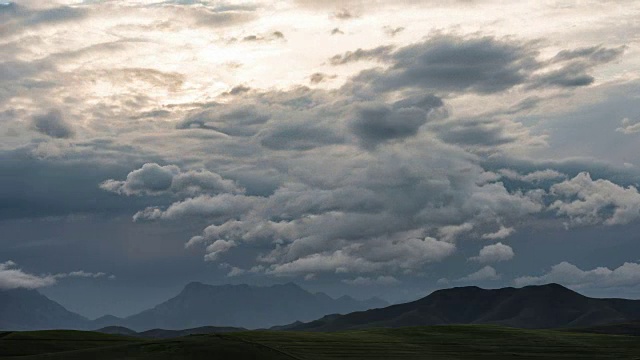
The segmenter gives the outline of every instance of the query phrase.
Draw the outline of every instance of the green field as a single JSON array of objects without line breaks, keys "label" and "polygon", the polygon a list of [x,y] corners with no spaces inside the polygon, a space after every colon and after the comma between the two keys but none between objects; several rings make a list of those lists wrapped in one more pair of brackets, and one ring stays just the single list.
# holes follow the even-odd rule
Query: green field
[{"label": "green field", "polygon": [[255,331],[225,334],[197,335],[165,340],[145,340],[120,336],[76,331],[49,331],[0,333],[0,359],[232,359],[460,359],[640,359],[640,341],[639,337],[576,333],[548,330],[525,330],[491,326],[462,325],[458,326],[443,326],[322,333]]}]

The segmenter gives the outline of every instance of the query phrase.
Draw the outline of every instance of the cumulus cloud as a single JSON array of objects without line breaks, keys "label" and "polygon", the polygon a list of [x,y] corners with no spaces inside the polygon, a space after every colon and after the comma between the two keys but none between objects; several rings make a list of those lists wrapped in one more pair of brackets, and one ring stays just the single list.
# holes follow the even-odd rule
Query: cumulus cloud
[{"label": "cumulus cloud", "polygon": [[179,167],[172,165],[161,166],[155,163],[147,163],[140,168],[129,173],[124,181],[109,179],[99,185],[104,190],[125,195],[157,195],[170,193],[192,195],[194,194],[205,193],[215,194],[220,193],[240,193],[245,192],[234,181],[222,178],[219,174],[205,170],[197,170],[181,171]]},{"label": "cumulus cloud", "polygon": [[455,280],[458,282],[468,282],[489,281],[495,281],[500,279],[501,277],[493,267],[489,266],[486,266],[481,269],[466,276]]},{"label": "cumulus cloud", "polygon": [[116,278],[114,276],[101,272],[96,273],[86,272],[81,270],[68,273],[50,274],[37,275],[28,273],[19,268],[15,262],[11,261],[0,263],[0,290],[16,289],[17,288],[33,289],[55,285],[58,279],[67,278],[96,278],[107,277],[110,279]]},{"label": "cumulus cloud", "polygon": [[581,172],[573,178],[551,186],[550,194],[561,199],[555,201],[549,206],[549,210],[555,210],[557,214],[569,217],[571,224],[578,225],[598,224],[613,225],[625,224],[640,219],[640,194],[636,188],[630,185],[626,188],[604,179],[593,180],[588,172]]},{"label": "cumulus cloud", "polygon": [[56,283],[56,278],[51,275],[35,275],[26,273],[19,269],[15,263],[11,261],[0,263],[0,289],[4,290],[9,289],[22,288],[33,289],[52,285]]},{"label": "cumulus cloud", "polygon": [[500,169],[499,173],[501,176],[510,180],[514,180],[526,182],[531,183],[538,183],[546,181],[551,181],[566,178],[566,175],[559,172],[555,170],[550,169],[540,170],[525,174],[521,174],[515,171],[508,169]]},{"label": "cumulus cloud", "polygon": [[52,110],[45,114],[37,115],[32,118],[32,124],[34,129],[39,132],[53,138],[70,138],[74,136],[74,131],[71,125],[64,120],[62,114],[59,110]]},{"label": "cumulus cloud", "polygon": [[164,210],[157,207],[149,207],[136,213],[133,217],[134,221],[147,220],[159,220],[157,219],[172,220],[199,217],[210,218],[227,219],[236,217],[251,209],[260,199],[253,197],[249,197],[240,195],[224,194],[214,196],[204,195],[186,199],[182,201],[174,203]]},{"label": "cumulus cloud", "polygon": [[503,239],[508,237],[514,233],[515,233],[516,229],[512,227],[506,227],[500,224],[500,228],[495,232],[491,233],[486,233],[481,236],[484,239],[496,240],[497,239]]},{"label": "cumulus cloud", "polygon": [[515,255],[512,248],[509,246],[499,242],[492,245],[488,245],[484,247],[480,250],[479,255],[474,257],[469,258],[469,260],[478,262],[483,263],[489,263],[505,261],[511,260]]},{"label": "cumulus cloud", "polygon": [[640,264],[631,262],[627,262],[613,270],[606,267],[599,267],[589,270],[583,270],[572,264],[565,261],[551,267],[550,271],[540,276],[525,276],[514,279],[514,283],[518,286],[522,286],[549,283],[557,283],[576,288],[604,288],[630,286],[635,286],[640,285]]},{"label": "cumulus cloud", "polygon": [[624,118],[621,122],[621,126],[617,128],[616,129],[617,132],[621,132],[625,134],[633,134],[639,132],[640,132],[640,121],[632,121],[628,118]]}]

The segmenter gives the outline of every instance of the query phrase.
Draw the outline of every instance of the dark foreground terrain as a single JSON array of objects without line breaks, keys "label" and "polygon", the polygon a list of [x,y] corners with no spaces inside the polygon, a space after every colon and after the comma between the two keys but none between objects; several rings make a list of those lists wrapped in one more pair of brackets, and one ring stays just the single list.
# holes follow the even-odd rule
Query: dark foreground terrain
[{"label": "dark foreground terrain", "polygon": [[262,331],[198,335],[162,340],[147,340],[116,335],[77,331],[45,331],[0,333],[0,359],[223,359],[452,359],[640,359],[640,342],[637,337],[614,335],[580,333],[552,330],[526,330],[484,325],[457,325],[392,329],[377,329],[330,333]]}]

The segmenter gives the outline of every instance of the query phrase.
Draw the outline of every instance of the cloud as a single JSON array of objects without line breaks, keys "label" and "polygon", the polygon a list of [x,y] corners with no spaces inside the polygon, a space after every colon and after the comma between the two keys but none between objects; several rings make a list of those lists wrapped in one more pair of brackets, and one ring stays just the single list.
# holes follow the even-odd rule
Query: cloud
[{"label": "cloud", "polygon": [[423,102],[426,106],[422,107],[414,106],[400,102],[396,103],[390,107],[385,105],[375,104],[369,104],[358,107],[354,112],[349,123],[349,128],[359,139],[363,147],[371,149],[382,143],[397,139],[402,139],[416,135],[420,127],[426,123],[430,112],[438,107],[442,106],[442,101],[438,98],[434,96],[427,96],[428,101]]},{"label": "cloud", "polygon": [[491,93],[501,91],[526,82],[528,76],[540,66],[536,60],[537,52],[531,44],[500,40],[490,37],[465,38],[443,35],[431,37],[424,42],[407,46],[399,49],[390,55],[383,53],[392,65],[389,69],[364,71],[354,80],[373,84],[374,88],[386,91],[406,87],[450,91],[473,91],[483,93]]},{"label": "cloud", "polygon": [[181,171],[179,167],[172,165],[161,166],[155,163],[147,163],[140,168],[129,173],[124,181],[112,180],[114,179],[107,180],[100,184],[100,188],[107,191],[125,195],[158,195],[172,193],[191,195],[203,193],[215,194],[222,193],[241,193],[245,191],[242,188],[238,187],[234,181],[222,178],[220,175],[203,169],[197,170]]},{"label": "cloud", "polygon": [[506,227],[502,225],[500,225],[500,227],[496,232],[483,234],[481,237],[484,239],[492,239],[490,240],[503,239],[508,237],[517,231],[516,230],[516,229],[512,227]]},{"label": "cloud", "polygon": [[346,20],[351,19],[358,16],[354,15],[349,9],[343,8],[339,10],[332,13],[332,17],[339,20]]},{"label": "cloud", "polygon": [[109,275],[103,272],[95,273],[86,272],[81,270],[68,273],[37,275],[26,273],[22,269],[18,268],[16,263],[12,261],[7,261],[0,264],[0,290],[16,289],[17,288],[34,289],[53,285],[57,283],[58,279],[67,278],[96,278],[107,277],[110,279],[116,278],[112,275]]},{"label": "cloud", "polygon": [[640,132],[640,121],[632,121],[627,118],[623,118],[621,122],[621,127],[616,128],[616,132],[621,132],[625,134],[633,134],[639,132]]},{"label": "cloud", "polygon": [[499,242],[492,245],[488,245],[484,247],[480,250],[479,255],[474,257],[469,258],[469,260],[474,261],[481,263],[489,263],[505,261],[511,260],[515,255],[511,247]]},{"label": "cloud", "polygon": [[451,242],[455,240],[459,235],[471,231],[474,226],[472,223],[464,223],[459,225],[450,225],[444,226],[438,229],[438,235],[441,240]]},{"label": "cloud", "polygon": [[566,175],[559,172],[555,170],[549,169],[542,170],[536,171],[526,174],[521,174],[515,171],[507,169],[500,169],[499,172],[500,175],[510,180],[515,180],[530,183],[538,183],[546,181],[549,181],[566,178]]},{"label": "cloud", "polygon": [[390,45],[384,45],[386,46],[381,46],[371,49],[358,49],[354,51],[349,51],[343,54],[339,54],[334,56],[329,59],[331,65],[342,65],[354,62],[365,60],[381,60],[386,58],[386,56],[390,54],[394,47]]},{"label": "cloud", "polygon": [[573,178],[554,185],[549,189],[552,196],[559,198],[549,206],[549,210],[555,210],[558,215],[568,216],[572,225],[583,225],[596,224],[615,225],[626,224],[640,219],[640,194],[636,188],[632,186],[625,188],[605,179],[592,180],[591,175],[586,172],[581,172]]},{"label": "cloud", "polygon": [[356,51],[334,56],[331,60],[332,64],[341,64],[363,59],[383,61],[390,64],[389,68],[365,70],[353,79],[355,84],[381,91],[394,91],[404,88],[411,88],[429,91],[462,92],[466,91],[487,94],[496,93],[521,85],[528,89],[544,87],[556,87],[573,88],[592,84],[595,78],[589,73],[594,67],[614,60],[623,53],[624,47],[617,48],[579,49],[562,52],[550,60],[539,59],[539,42],[522,42],[512,39],[499,39],[492,37],[465,37],[453,35],[437,35],[429,37],[425,42],[405,46],[394,51],[390,48],[379,47],[374,49]]},{"label": "cloud", "polygon": [[563,64],[558,68],[552,67],[532,77],[530,88],[543,87],[575,87],[591,85],[596,79],[588,73],[593,67],[612,61],[616,59],[623,54],[625,47],[623,46],[616,48],[605,48],[599,46],[595,47],[582,48],[571,50],[562,50],[553,58],[548,62],[553,65],[559,63]]},{"label": "cloud", "polygon": [[52,110],[45,114],[37,115],[32,118],[32,125],[35,130],[41,133],[54,138],[70,138],[74,136],[74,131],[71,125],[64,121],[61,111],[56,110]]},{"label": "cloud", "polygon": [[29,274],[16,267],[17,266],[13,261],[8,261],[0,264],[0,289],[4,290],[11,289],[20,288],[33,289],[52,285],[56,283],[56,278],[51,275],[45,275],[41,276]]},{"label": "cloud", "polygon": [[234,241],[217,240],[211,244],[207,246],[207,254],[204,259],[208,261],[213,261],[217,259],[221,254],[225,253],[237,245]]},{"label": "cloud", "polygon": [[248,197],[240,195],[226,194],[221,194],[216,196],[203,195],[183,200],[172,204],[164,210],[157,207],[149,207],[136,213],[133,217],[133,221],[152,220],[171,220],[193,218],[216,218],[220,220],[225,220],[239,216],[252,208],[259,199],[254,197]]},{"label": "cloud", "polygon": [[464,277],[460,278],[454,281],[461,282],[468,282],[489,281],[495,281],[500,279],[501,277],[493,267],[489,266],[486,266],[481,269]]},{"label": "cloud", "polygon": [[383,29],[385,33],[389,36],[393,37],[401,32],[405,30],[405,28],[403,27],[393,27],[385,26]]},{"label": "cloud", "polygon": [[391,276],[381,275],[377,277],[357,277],[353,279],[345,279],[341,281],[347,284],[359,286],[383,286],[396,285],[400,283],[395,277]]},{"label": "cloud", "polygon": [[64,6],[37,8],[30,8],[11,2],[0,4],[0,22],[4,23],[0,30],[0,34],[8,34],[60,23],[83,19],[88,15],[87,11],[82,8]]},{"label": "cloud", "polygon": [[334,75],[328,75],[323,73],[317,72],[313,73],[310,77],[310,83],[314,84],[318,84],[323,82],[327,80],[328,79],[333,79],[337,77]]},{"label": "cloud", "polygon": [[272,127],[264,131],[259,134],[261,145],[267,148],[275,150],[307,150],[327,145],[343,143],[345,138],[333,130],[333,129],[303,122],[298,123],[286,123]]},{"label": "cloud", "polygon": [[591,270],[583,270],[572,264],[565,261],[551,267],[550,271],[540,276],[525,276],[514,279],[514,283],[518,286],[522,286],[549,283],[557,283],[576,288],[604,288],[634,286],[640,285],[640,264],[631,262],[627,262],[615,269],[610,269],[606,267],[598,267]]}]

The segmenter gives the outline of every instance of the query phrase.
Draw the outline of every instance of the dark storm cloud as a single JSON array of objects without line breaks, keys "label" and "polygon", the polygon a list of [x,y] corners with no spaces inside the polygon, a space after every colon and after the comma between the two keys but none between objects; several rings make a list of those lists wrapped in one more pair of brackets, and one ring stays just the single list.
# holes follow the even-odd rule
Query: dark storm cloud
[{"label": "dark storm cloud", "polygon": [[241,105],[214,105],[209,109],[201,111],[197,111],[187,117],[177,125],[177,129],[183,129],[198,128],[220,132],[220,133],[233,136],[253,136],[259,129],[260,125],[268,121],[271,116],[269,113],[260,111],[256,106],[240,104]]},{"label": "dark storm cloud", "polygon": [[64,120],[62,112],[58,110],[52,110],[45,114],[37,115],[32,118],[32,125],[35,130],[41,133],[54,138],[70,138],[74,136],[74,131],[72,126]]},{"label": "dark storm cloud", "polygon": [[379,51],[369,56],[390,62],[392,66],[385,70],[374,69],[363,72],[353,80],[366,84],[372,83],[373,87],[382,91],[388,91],[408,87],[449,91],[463,91],[467,90],[482,93],[492,93],[501,91],[525,82],[530,74],[540,66],[536,59],[537,52],[531,44],[497,39],[492,37],[468,38],[442,35],[433,37],[423,42],[401,48],[391,54]]},{"label": "dark storm cloud", "polygon": [[336,144],[344,142],[344,138],[338,135],[333,129],[324,127],[316,126],[306,123],[297,123],[293,124],[284,124],[273,127],[265,131],[259,135],[261,144],[265,147],[276,150],[307,150],[326,145]]},{"label": "dark storm cloud", "polygon": [[588,47],[571,50],[562,50],[551,60],[554,62],[560,62],[579,59],[581,60],[588,61],[593,64],[606,63],[614,60],[622,54],[626,48],[623,46],[615,48],[605,48],[601,46],[595,46],[593,47]]},{"label": "dark storm cloud", "polygon": [[415,135],[420,127],[427,121],[426,112],[415,108],[403,108],[395,111],[383,105],[364,106],[357,110],[353,120],[351,121],[350,126],[351,130],[358,136],[364,147],[369,148],[375,147],[377,144],[391,140]]},{"label": "dark storm cloud", "polygon": [[530,87],[532,88],[549,86],[564,87],[573,87],[586,86],[592,84],[596,78],[586,73],[588,67],[584,64],[574,63],[565,66],[558,70],[552,71],[543,75],[536,77],[533,83]]},{"label": "dark storm cloud", "polygon": [[444,129],[439,132],[440,138],[447,142],[465,147],[466,146],[472,146],[493,147],[509,143],[517,140],[517,137],[506,133],[504,127],[500,124],[490,120],[480,120],[476,121],[462,121],[450,124]]},{"label": "dark storm cloud", "polygon": [[481,93],[495,93],[523,84],[529,89],[541,87],[563,87],[570,88],[590,85],[595,80],[590,73],[594,66],[617,59],[623,52],[625,47],[611,48],[596,47],[562,51],[549,61],[539,60],[539,53],[535,42],[521,42],[510,39],[498,39],[491,37],[478,37],[466,38],[450,35],[439,35],[417,44],[411,45],[395,50],[389,46],[383,46],[372,49],[361,49],[343,54],[336,55],[330,59],[331,64],[338,65],[361,60],[376,60],[391,64],[388,69],[372,69],[363,71],[352,80],[355,86],[370,87],[377,91],[392,91],[408,88],[426,89],[433,91],[471,91]]},{"label": "dark storm cloud", "polygon": [[420,127],[426,123],[430,111],[443,105],[442,100],[432,95],[414,99],[410,98],[398,101],[390,107],[382,104],[368,104],[360,106],[355,110],[349,123],[349,128],[359,139],[362,146],[369,149],[374,148],[379,144],[396,139],[401,139],[416,135]]}]

